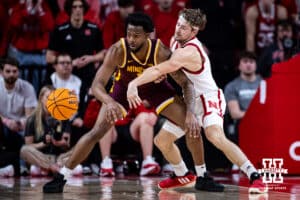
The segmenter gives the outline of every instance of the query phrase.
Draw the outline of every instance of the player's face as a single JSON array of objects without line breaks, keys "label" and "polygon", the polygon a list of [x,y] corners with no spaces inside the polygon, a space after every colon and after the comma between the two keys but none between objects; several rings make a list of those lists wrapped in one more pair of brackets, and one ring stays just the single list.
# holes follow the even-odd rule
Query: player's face
[{"label": "player's face", "polygon": [[242,58],[240,61],[239,68],[240,72],[245,75],[248,76],[255,74],[256,70],[256,61],[254,59],[246,58]]},{"label": "player's face", "polygon": [[146,44],[147,39],[149,38],[149,34],[144,31],[142,26],[136,26],[128,24],[127,30],[126,39],[129,45],[129,47],[133,52],[137,52],[142,48],[144,44]]},{"label": "player's face", "polygon": [[175,28],[175,32],[174,36],[175,40],[179,42],[180,43],[184,43],[184,42],[189,40],[194,37],[197,33],[195,31],[191,26],[184,18],[180,16],[177,21],[176,27]]},{"label": "player's face", "polygon": [[5,64],[3,67],[2,75],[4,80],[6,84],[11,85],[13,85],[17,80],[19,75],[19,71],[17,67],[9,64]]},{"label": "player's face", "polygon": [[70,56],[66,55],[62,56],[58,56],[57,60],[57,64],[55,65],[55,69],[58,74],[62,76],[67,76],[71,75],[73,67],[72,66],[72,61]]}]

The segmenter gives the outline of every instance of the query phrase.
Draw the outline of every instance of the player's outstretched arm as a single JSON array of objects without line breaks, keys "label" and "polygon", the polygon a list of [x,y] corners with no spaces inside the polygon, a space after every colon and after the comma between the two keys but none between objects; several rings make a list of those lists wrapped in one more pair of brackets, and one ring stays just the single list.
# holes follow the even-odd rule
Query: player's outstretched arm
[{"label": "player's outstretched arm", "polygon": [[105,104],[113,100],[107,93],[105,89],[106,85],[118,66],[120,65],[123,59],[123,50],[119,42],[118,42],[113,45],[110,48],[107,53],[101,66],[98,70],[92,84],[92,90],[95,97],[100,101]]},{"label": "player's outstretched arm", "polygon": [[101,101],[105,106],[106,104],[106,118],[112,125],[117,120],[122,118],[122,112],[118,104],[111,96],[106,93],[105,87],[106,85],[118,66],[120,66],[122,62],[124,57],[120,42],[119,42],[115,44],[109,49],[107,54],[102,65],[98,70],[92,85],[92,89],[93,93],[97,99]]}]

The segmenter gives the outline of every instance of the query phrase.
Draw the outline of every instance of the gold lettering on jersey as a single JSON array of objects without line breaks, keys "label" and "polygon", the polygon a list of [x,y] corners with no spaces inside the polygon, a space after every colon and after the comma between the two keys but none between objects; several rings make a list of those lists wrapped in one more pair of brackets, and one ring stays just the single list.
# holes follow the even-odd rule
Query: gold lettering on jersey
[{"label": "gold lettering on jersey", "polygon": [[119,81],[121,77],[121,72],[119,68],[118,71],[114,73],[114,80]]},{"label": "gold lettering on jersey", "polygon": [[137,73],[138,75],[143,74],[141,73],[145,70],[143,69],[153,66],[153,64],[147,64],[147,66],[145,67],[136,65],[128,65],[126,69],[127,71],[128,72],[133,73]]}]

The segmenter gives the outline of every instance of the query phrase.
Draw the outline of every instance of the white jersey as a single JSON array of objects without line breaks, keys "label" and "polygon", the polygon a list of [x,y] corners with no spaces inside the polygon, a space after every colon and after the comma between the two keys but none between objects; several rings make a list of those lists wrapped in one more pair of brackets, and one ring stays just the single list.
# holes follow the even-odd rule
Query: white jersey
[{"label": "white jersey", "polygon": [[[212,125],[217,125],[223,128],[223,116],[225,111],[226,105],[225,99],[222,90],[218,88],[213,78],[211,71],[211,65],[208,57],[202,46],[201,42],[196,38],[194,38],[186,43],[183,47],[190,45],[195,47],[198,51],[201,57],[202,61],[202,66],[200,70],[195,72],[188,70],[183,66],[182,67],[183,72],[185,73],[189,80],[193,82],[194,86],[196,100],[195,101],[195,107],[194,111],[197,116],[200,126],[203,126],[205,128]],[[171,47],[172,51],[180,47],[178,42],[174,42]],[[164,128],[171,131],[167,123]],[[176,136],[182,136],[182,134]]]},{"label": "white jersey", "polygon": [[[196,93],[196,97],[198,97],[203,94],[213,92],[211,91],[216,91],[219,89],[216,84],[213,78],[211,71],[211,65],[208,57],[200,41],[196,38],[194,38],[186,43],[183,47],[190,45],[190,46],[194,46],[198,51],[203,61],[202,68],[198,71],[193,72],[188,70],[184,68],[184,65],[182,68],[183,71],[189,79],[193,82]],[[171,49],[173,51],[180,47],[179,46],[178,42],[176,41],[172,44]]]}]

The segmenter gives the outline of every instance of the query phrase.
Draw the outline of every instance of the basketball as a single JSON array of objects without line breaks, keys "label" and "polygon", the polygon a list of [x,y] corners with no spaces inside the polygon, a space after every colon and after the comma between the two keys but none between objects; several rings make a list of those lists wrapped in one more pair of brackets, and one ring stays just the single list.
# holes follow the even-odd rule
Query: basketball
[{"label": "basketball", "polygon": [[65,88],[58,88],[50,93],[47,101],[46,106],[48,110],[52,117],[58,120],[65,120],[69,119],[77,112],[78,108],[78,99],[76,95],[71,91]]}]

